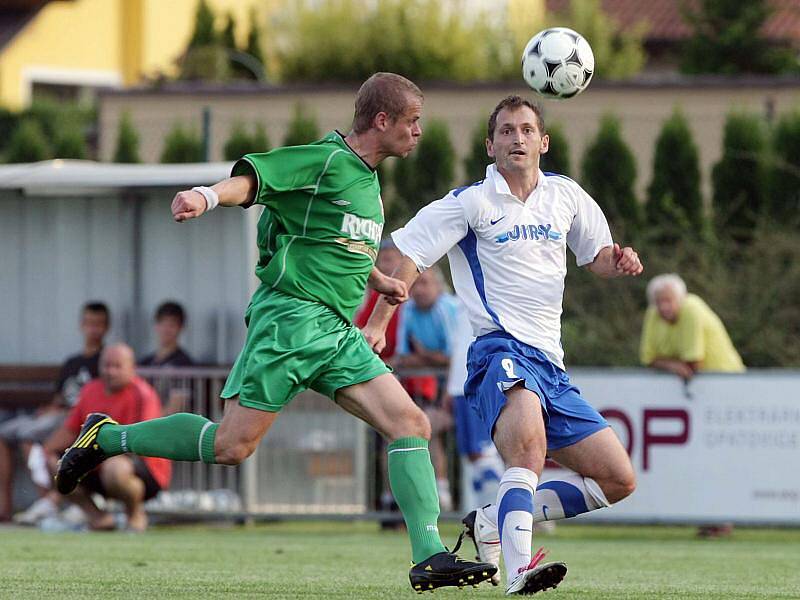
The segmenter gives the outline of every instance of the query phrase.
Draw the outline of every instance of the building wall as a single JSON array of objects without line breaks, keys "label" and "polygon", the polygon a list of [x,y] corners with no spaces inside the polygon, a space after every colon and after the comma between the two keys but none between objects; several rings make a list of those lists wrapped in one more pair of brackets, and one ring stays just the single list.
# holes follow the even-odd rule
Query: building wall
[{"label": "building wall", "polygon": [[[140,83],[145,76],[154,76],[161,72],[174,76],[176,69],[176,60],[185,48],[193,30],[197,0],[74,0],[70,2],[48,2],[36,15],[0,52],[0,105],[14,109],[25,107],[30,103],[31,80],[91,86],[127,86]],[[254,6],[262,19],[266,8],[276,11],[278,0],[210,0],[210,4],[222,23],[223,16],[229,12],[235,16],[240,44],[244,44],[250,23],[249,12]]]},{"label": "building wall", "polygon": [[[638,165],[637,188],[641,197],[652,176],[652,158],[656,139],[663,123],[677,106],[686,115],[699,150],[705,191],[708,196],[711,167],[720,159],[723,124],[730,110],[748,110],[763,114],[770,102],[776,115],[796,109],[800,99],[800,85],[759,84],[753,86],[731,83],[727,85],[621,86],[595,85],[582,95],[567,101],[544,101],[547,123],[560,123],[568,136],[574,176],[578,177],[580,160],[586,147],[595,135],[601,118],[606,113],[616,114],[622,120],[622,133],[636,156]],[[334,128],[348,129],[352,118],[353,98],[357,84],[325,88],[288,88],[242,93],[216,93],[198,90],[186,93],[152,92],[103,95],[100,104],[100,157],[106,161],[113,155],[120,115],[129,111],[140,137],[142,158],[146,161],[158,161],[165,136],[178,120],[200,130],[203,108],[211,110],[211,160],[219,160],[230,129],[237,122],[264,124],[274,146],[280,144],[297,103],[302,102],[317,118],[322,131]],[[509,93],[533,95],[522,86],[423,86],[426,98],[422,125],[434,118],[447,121],[456,150],[463,158],[474,128],[482,126],[497,101]]]},{"label": "building wall", "polygon": [[189,318],[183,341],[190,354],[207,363],[232,363],[245,338],[243,315],[254,285],[254,223],[259,209],[216,211],[192,223],[181,225],[172,222],[168,206],[176,190],[165,189],[142,196],[108,196],[91,198],[25,197],[14,191],[0,190],[0,255],[6,257],[0,264],[0,306],[3,312],[0,321],[0,363],[53,364],[81,348],[81,338],[78,329],[79,306],[92,299],[106,302],[112,311],[112,330],[108,340],[130,342],[139,356],[153,349],[152,316],[158,303],[171,298],[184,304]]}]

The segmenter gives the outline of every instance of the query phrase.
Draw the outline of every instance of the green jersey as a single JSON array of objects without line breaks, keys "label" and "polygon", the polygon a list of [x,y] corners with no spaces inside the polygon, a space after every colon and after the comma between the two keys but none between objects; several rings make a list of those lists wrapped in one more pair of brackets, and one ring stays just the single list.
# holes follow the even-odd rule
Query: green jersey
[{"label": "green jersey", "polygon": [[349,147],[340,133],[335,130],[318,141],[308,145],[279,148],[266,153],[246,155],[234,165],[232,175],[254,175],[258,181],[255,202],[264,205],[265,209],[258,224],[259,259],[255,273],[264,285],[300,299],[315,301],[328,306],[347,321],[351,321],[363,298],[366,283],[375,261],[384,223],[383,210],[377,173]]}]

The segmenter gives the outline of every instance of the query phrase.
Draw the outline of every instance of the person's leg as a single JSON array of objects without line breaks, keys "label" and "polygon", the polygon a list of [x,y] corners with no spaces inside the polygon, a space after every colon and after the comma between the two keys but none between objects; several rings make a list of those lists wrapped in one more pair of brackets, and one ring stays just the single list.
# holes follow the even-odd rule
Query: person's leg
[{"label": "person's leg", "polygon": [[147,516],[144,510],[145,484],[141,478],[136,474],[133,460],[127,456],[117,456],[109,459],[100,465],[98,470],[100,479],[107,496],[119,500],[123,503],[128,521],[128,527],[135,531],[144,531],[147,526]]},{"label": "person's leg", "polygon": [[101,449],[106,455],[113,456],[129,452],[142,456],[151,456],[183,461],[199,461],[231,465],[239,464],[251,454],[279,414],[241,406],[235,398],[228,401],[222,421],[218,424],[197,414],[181,413],[130,425],[103,425],[97,435],[97,441]]},{"label": "person's leg", "polygon": [[500,481],[497,497],[497,523],[501,548],[506,568],[507,582],[510,587],[530,563],[533,523],[533,495],[544,464],[547,444],[540,400],[536,394],[520,385],[506,391],[506,402],[494,425],[494,442],[507,467]]},{"label": "person's leg", "polygon": [[14,458],[11,446],[6,440],[0,439],[0,522],[11,520],[13,490],[12,485],[14,474]]},{"label": "person's leg", "polygon": [[440,407],[427,405],[424,411],[431,425],[431,435],[429,449],[435,474],[441,510],[451,511],[453,507],[448,474],[448,462],[445,447],[445,433],[452,425],[452,420],[447,412]]},{"label": "person's leg", "polygon": [[439,506],[434,473],[428,448],[430,425],[423,411],[415,405],[395,377],[389,374],[383,374],[371,380],[339,389],[336,393],[335,400],[343,409],[365,421],[380,433],[388,441],[388,468],[390,482],[394,496],[406,522],[411,543],[413,562],[420,563],[435,554],[446,551],[438,533]]}]

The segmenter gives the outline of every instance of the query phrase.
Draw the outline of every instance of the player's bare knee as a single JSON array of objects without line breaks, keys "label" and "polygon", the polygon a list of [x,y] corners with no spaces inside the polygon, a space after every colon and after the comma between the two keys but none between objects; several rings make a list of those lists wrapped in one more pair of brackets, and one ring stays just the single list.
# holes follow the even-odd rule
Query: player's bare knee
[{"label": "player's bare knee", "polygon": [[603,481],[598,483],[603,491],[609,503],[613,504],[620,501],[633,493],[636,487],[636,481],[634,473],[631,469],[630,471],[616,473],[611,477]]},{"label": "player's bare knee", "polygon": [[389,430],[384,432],[389,442],[406,437],[418,437],[429,441],[431,437],[431,426],[428,418],[422,410],[415,405],[411,405],[411,407],[401,415],[392,420]]},{"label": "player's bare knee", "polygon": [[215,449],[216,461],[219,464],[234,466],[240,464],[256,451],[257,443],[245,440],[238,440],[229,444],[217,445]]}]

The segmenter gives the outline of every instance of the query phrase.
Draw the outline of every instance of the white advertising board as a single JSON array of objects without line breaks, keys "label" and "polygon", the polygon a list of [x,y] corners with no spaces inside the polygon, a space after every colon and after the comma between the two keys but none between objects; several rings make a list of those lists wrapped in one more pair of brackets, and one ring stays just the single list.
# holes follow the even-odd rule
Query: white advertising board
[{"label": "white advertising board", "polygon": [[[712,522],[727,521],[768,524],[800,524],[800,371],[756,370],[740,375],[711,374],[698,376],[687,387],[676,377],[644,371],[586,370],[575,369],[570,378],[580,389],[583,396],[603,414],[628,450],[636,470],[638,485],[634,494],[610,509],[593,512],[585,518],[612,521]],[[558,470],[547,468],[542,479],[556,478]]]}]

